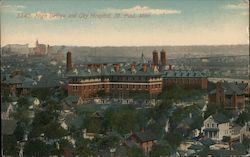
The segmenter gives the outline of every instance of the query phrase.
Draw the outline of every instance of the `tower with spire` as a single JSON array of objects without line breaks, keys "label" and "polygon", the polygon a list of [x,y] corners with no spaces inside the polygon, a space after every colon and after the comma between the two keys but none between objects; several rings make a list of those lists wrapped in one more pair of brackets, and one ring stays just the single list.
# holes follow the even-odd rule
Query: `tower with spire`
[{"label": "tower with spire", "polygon": [[141,63],[146,64],[147,62],[147,61],[145,57],[143,51],[141,57],[140,61]]}]

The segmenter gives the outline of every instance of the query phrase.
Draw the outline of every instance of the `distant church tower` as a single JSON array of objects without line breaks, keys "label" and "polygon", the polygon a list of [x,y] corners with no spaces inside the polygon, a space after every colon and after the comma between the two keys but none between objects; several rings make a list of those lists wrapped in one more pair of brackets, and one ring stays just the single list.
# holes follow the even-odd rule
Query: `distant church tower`
[{"label": "distant church tower", "polygon": [[66,70],[67,72],[72,70],[72,63],[71,52],[67,52],[67,60],[66,58],[67,64],[66,62],[67,66],[66,64]]}]

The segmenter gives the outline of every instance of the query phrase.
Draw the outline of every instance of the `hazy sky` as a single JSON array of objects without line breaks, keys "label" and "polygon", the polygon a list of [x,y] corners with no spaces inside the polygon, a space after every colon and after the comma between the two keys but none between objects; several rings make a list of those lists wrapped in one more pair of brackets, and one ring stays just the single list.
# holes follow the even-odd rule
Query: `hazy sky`
[{"label": "hazy sky", "polygon": [[249,23],[248,4],[248,0],[164,0],[144,1],[140,0],[134,1],[130,0],[126,1],[115,0],[103,1],[64,1],[54,0],[50,1],[6,0],[1,1],[1,42],[2,46],[10,43],[26,44],[27,42],[30,46],[34,46],[36,38],[42,43],[53,45],[68,45],[91,46],[130,46],[153,45],[191,45],[248,44],[248,27]]}]

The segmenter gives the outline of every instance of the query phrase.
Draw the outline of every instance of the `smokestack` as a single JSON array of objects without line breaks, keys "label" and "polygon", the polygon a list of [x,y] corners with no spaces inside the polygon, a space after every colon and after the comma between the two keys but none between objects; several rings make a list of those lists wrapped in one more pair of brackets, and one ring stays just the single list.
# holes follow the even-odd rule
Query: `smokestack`
[{"label": "smokestack", "polygon": [[164,49],[162,49],[160,53],[161,65],[162,67],[166,66],[166,53]]},{"label": "smokestack", "polygon": [[153,65],[158,66],[158,52],[159,51],[155,50],[153,52]]},{"label": "smokestack", "polygon": [[67,52],[67,66],[66,64],[67,68],[66,71],[67,69],[67,72],[71,70],[72,70],[72,63],[71,52]]},{"label": "smokestack", "polygon": [[147,64],[143,64],[143,72],[146,73],[147,71]]}]

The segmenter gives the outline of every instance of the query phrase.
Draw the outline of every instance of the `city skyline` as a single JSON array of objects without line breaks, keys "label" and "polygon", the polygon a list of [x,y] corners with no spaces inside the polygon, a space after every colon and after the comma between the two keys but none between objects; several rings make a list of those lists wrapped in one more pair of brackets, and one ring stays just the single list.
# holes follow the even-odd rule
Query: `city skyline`
[{"label": "city skyline", "polygon": [[192,0],[183,2],[177,1],[121,1],[117,0],[101,2],[99,1],[74,1],[70,2],[64,1],[46,1],[42,3],[35,1],[10,1],[3,1],[1,5],[1,37],[2,35],[1,45],[12,44],[28,44],[34,47],[36,38],[43,43],[54,45],[93,46],[141,46],[180,45],[216,45],[239,44],[249,44],[249,39],[248,1],[240,0],[202,1]]}]

